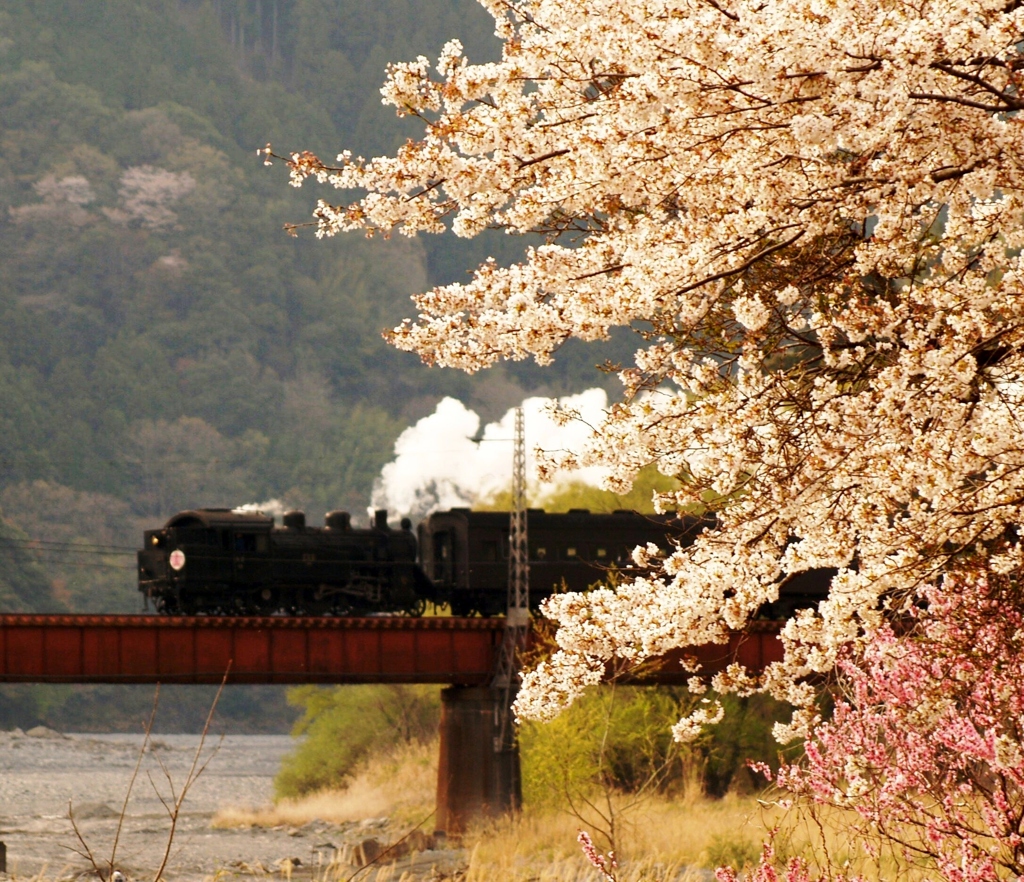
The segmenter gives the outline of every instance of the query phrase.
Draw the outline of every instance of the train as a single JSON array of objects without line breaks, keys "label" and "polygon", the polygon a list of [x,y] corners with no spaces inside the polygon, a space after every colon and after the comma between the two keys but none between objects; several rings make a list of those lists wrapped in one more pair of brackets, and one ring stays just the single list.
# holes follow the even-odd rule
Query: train
[{"label": "train", "polygon": [[[221,508],[204,508],[177,513],[161,529],[145,531],[138,557],[139,591],[160,615],[331,615],[424,614],[428,605],[446,606],[457,616],[501,614],[508,604],[510,514],[457,508],[433,513],[421,521],[415,533],[408,517],[391,527],[387,511],[377,510],[369,527],[355,527],[348,512],[329,511],[322,527],[308,525],[303,511],[285,512],[280,526],[267,514]],[[648,515],[626,510],[600,514],[581,509],[558,514],[530,508],[527,513],[530,604],[533,609],[555,591],[583,591],[597,584],[643,574],[631,558],[634,547],[653,543],[663,550],[691,543],[700,532],[715,525],[709,518]],[[765,617],[781,618],[826,596],[831,575],[816,570],[789,582],[781,600],[763,611]]]}]

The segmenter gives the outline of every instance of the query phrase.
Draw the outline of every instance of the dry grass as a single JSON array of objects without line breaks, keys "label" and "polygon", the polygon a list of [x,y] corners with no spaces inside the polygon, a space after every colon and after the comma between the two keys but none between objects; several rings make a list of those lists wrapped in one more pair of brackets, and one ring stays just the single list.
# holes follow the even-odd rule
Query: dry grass
[{"label": "dry grass", "polygon": [[[849,861],[849,871],[862,873],[865,878],[922,882],[928,874],[907,867],[883,848],[881,864],[865,856],[862,846],[871,839],[855,816],[835,810],[788,812],[757,798],[731,795],[717,801],[697,796],[674,800],[654,796],[620,814],[618,824],[619,882],[706,881],[707,871],[726,864],[740,870],[757,862],[768,831],[778,827],[775,843],[777,859],[802,855],[813,869],[826,859],[835,867]],[[344,790],[322,792],[256,809],[223,808],[214,818],[213,827],[300,826],[316,819],[338,823],[386,816],[401,827],[421,823],[435,806],[437,743],[403,747],[390,755],[372,758],[358,770]],[[588,830],[601,850],[609,848],[596,829],[567,812],[527,808],[519,817],[502,819],[470,830],[462,842],[469,854],[465,882],[592,882],[600,878],[584,858],[575,839],[581,827]],[[361,882],[402,882],[387,865],[368,871]],[[317,876],[328,882],[345,875],[332,864]]]},{"label": "dry grass", "polygon": [[[678,878],[726,863],[743,866],[757,859],[765,830],[761,808],[755,799],[730,797],[723,800],[690,799],[682,802],[653,798],[623,814],[617,844],[620,863],[619,879],[625,882],[636,879]],[[570,882],[593,879],[593,870],[585,860],[576,841],[579,829],[586,826],[573,816],[565,812],[527,813],[473,831],[469,838],[472,847],[467,882],[489,882],[492,878]],[[594,835],[599,848],[608,846]]]},{"label": "dry grass", "polygon": [[[849,876],[860,874],[867,880],[924,882],[935,877],[926,867],[910,867],[853,813],[830,809],[785,811],[768,801],[730,795],[720,800],[697,798],[676,801],[654,798],[624,814],[618,838],[619,882],[706,881],[709,871],[726,864],[740,871],[758,862],[764,842],[775,828],[776,861],[784,862],[797,855],[806,860],[813,874],[845,865]],[[594,882],[600,878],[582,855],[575,838],[582,823],[568,813],[525,813],[519,818],[509,819],[474,830],[468,840],[470,856],[466,882],[528,882]],[[868,856],[864,846],[874,844],[881,859]],[[605,851],[608,845],[594,836],[596,846]]]},{"label": "dry grass", "polygon": [[[725,862],[742,865],[757,857],[764,831],[762,811],[755,799],[729,797],[724,800],[693,799],[680,801],[652,798],[624,813],[617,845],[622,862],[621,881],[682,876],[686,867],[713,867]],[[399,824],[419,823],[433,809],[435,800],[437,743],[406,747],[386,757],[373,757],[356,772],[346,789],[320,793],[259,808],[226,808],[217,813],[212,825],[219,828],[286,825],[299,826],[316,819],[337,823],[386,816]],[[526,810],[519,818],[505,819],[470,830],[463,843],[470,855],[466,882],[489,882],[493,879],[571,882],[593,879],[593,871],[583,858],[576,840],[582,822],[567,812]],[[599,846],[607,847],[590,827]]]},{"label": "dry grass", "polygon": [[316,819],[336,823],[386,816],[400,823],[421,820],[432,810],[435,803],[438,747],[436,741],[432,743],[406,745],[385,756],[375,756],[359,768],[345,789],[322,791],[302,798],[282,800],[273,805],[254,808],[229,807],[221,809],[214,817],[212,827],[219,828],[290,825],[300,826]]}]

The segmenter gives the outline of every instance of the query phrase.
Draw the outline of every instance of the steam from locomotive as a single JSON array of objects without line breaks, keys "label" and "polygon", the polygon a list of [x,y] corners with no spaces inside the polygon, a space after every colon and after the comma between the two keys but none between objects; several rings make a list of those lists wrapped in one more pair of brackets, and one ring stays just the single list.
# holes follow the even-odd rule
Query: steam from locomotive
[{"label": "steam from locomotive", "polygon": [[[371,508],[403,512],[419,520],[434,511],[473,505],[511,486],[512,442],[514,434],[514,410],[509,409],[500,420],[483,425],[479,415],[451,397],[439,402],[433,412],[406,429],[396,441],[394,459],[385,465],[373,489]],[[592,389],[554,401],[547,398],[528,398],[522,402],[527,426],[527,472],[532,474],[534,450],[584,450],[596,424],[603,422],[609,401],[603,389]],[[606,472],[592,465],[563,474],[563,479],[599,486]],[[552,419],[550,408],[554,405],[578,413],[580,418],[564,425]],[[557,478],[530,495],[541,505],[547,495],[557,494],[561,486]]]}]

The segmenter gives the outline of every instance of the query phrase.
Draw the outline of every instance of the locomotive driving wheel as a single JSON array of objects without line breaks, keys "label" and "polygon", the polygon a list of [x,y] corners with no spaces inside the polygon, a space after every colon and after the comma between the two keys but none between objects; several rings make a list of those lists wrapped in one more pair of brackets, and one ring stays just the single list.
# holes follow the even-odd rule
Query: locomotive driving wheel
[{"label": "locomotive driving wheel", "polygon": [[278,592],[274,589],[268,586],[264,586],[256,591],[253,597],[253,605],[255,613],[259,615],[271,615],[279,610],[280,600]]},{"label": "locomotive driving wheel", "polygon": [[301,613],[305,615],[318,616],[328,615],[335,611],[335,597],[325,592],[320,588],[307,590],[303,594],[301,605]]},{"label": "locomotive driving wheel", "polygon": [[416,598],[415,600],[406,605],[404,612],[413,617],[420,617],[425,613],[427,604],[425,599],[421,598]]}]

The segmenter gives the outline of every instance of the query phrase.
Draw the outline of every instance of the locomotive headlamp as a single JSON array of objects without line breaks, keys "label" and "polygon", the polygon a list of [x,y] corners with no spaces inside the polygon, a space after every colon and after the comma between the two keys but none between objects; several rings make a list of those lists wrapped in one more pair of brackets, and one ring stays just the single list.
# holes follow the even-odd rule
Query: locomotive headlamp
[{"label": "locomotive headlamp", "polygon": [[179,571],[184,567],[186,560],[184,552],[179,549],[175,549],[169,556],[169,563],[172,569]]}]

